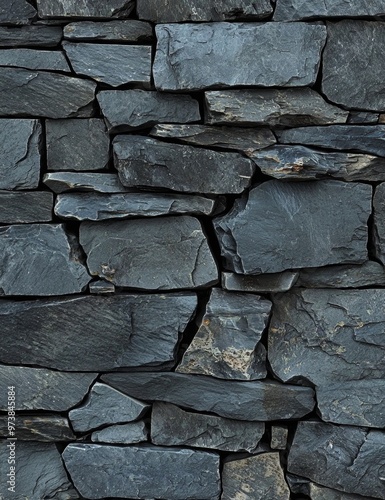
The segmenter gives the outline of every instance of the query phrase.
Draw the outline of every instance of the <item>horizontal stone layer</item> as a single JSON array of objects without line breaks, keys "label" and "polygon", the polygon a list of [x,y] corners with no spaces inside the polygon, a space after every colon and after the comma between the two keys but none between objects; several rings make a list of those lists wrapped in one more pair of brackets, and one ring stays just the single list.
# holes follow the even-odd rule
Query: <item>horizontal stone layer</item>
[{"label": "horizontal stone layer", "polygon": [[95,0],[92,2],[80,2],[77,0],[37,0],[38,13],[41,18],[61,17],[88,18],[124,18],[128,16],[134,8],[135,4],[133,0],[110,0],[107,4],[102,0]]},{"label": "horizontal stone layer", "polygon": [[361,1],[363,0],[350,0],[347,2],[344,0],[313,0],[310,2],[304,2],[301,0],[277,0],[276,7],[273,19],[276,21],[292,21],[322,18],[328,17],[332,18],[351,17],[358,17],[356,18],[381,16],[385,15],[385,8],[383,2],[379,0]]},{"label": "horizontal stone layer", "polygon": [[96,22],[90,21],[74,22],[66,25],[63,30],[63,35],[65,39],[77,41],[98,41],[121,42],[151,42],[153,38],[153,32],[151,24],[141,21],[131,19],[129,20],[117,20]]}]

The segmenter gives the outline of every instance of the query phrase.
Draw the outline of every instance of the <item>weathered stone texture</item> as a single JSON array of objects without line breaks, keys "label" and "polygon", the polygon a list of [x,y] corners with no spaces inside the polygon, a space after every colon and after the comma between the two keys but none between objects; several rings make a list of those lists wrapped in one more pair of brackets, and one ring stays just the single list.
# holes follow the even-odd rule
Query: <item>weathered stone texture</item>
[{"label": "weathered stone texture", "polygon": [[382,183],[375,188],[375,192],[373,200],[374,228],[374,232],[373,237],[375,248],[376,257],[385,265],[385,183]]},{"label": "weathered stone texture", "polygon": [[274,16],[274,21],[294,21],[329,17],[333,18],[346,17],[372,17],[385,15],[385,8],[382,0],[372,0],[368,1],[356,0],[313,0],[306,2],[302,0],[277,0]]},{"label": "weathered stone texture", "polygon": [[29,24],[36,15],[36,11],[34,7],[26,0],[0,0],[0,24],[21,25]]},{"label": "weathered stone texture", "polygon": [[63,53],[59,51],[52,51],[27,49],[23,49],[18,49],[0,50],[0,66],[6,66],[24,68],[34,70],[45,70],[70,72],[70,69]]},{"label": "weathered stone texture", "polygon": [[[16,420],[11,422],[15,425],[15,434],[18,440],[25,441],[52,442],[71,441],[77,439],[70,427],[68,419],[56,414],[46,414],[42,415],[30,414],[16,414]],[[0,438],[9,438],[8,421],[8,416],[0,416]]]},{"label": "weathered stone texture", "polygon": [[259,275],[242,275],[224,272],[222,274],[222,286],[225,290],[241,292],[273,293],[286,291],[292,288],[296,284],[299,274],[297,271],[286,271],[281,273],[267,273]]},{"label": "weathered stone texture", "polygon": [[121,193],[129,191],[129,189],[124,187],[120,182],[117,174],[101,173],[73,172],[51,172],[44,175],[43,180],[44,184],[51,189],[54,193],[58,194],[71,191],[88,192],[113,193]]},{"label": "weathered stone texture", "polygon": [[90,21],[76,22],[68,24],[64,27],[63,34],[65,39],[77,41],[103,41],[126,42],[151,42],[153,38],[153,31],[150,23],[129,19],[131,20],[117,20],[106,22],[96,22]]},{"label": "weathered stone texture", "polygon": [[[12,48],[19,47],[56,47],[60,43],[62,36],[62,28],[59,26],[55,26],[33,25],[34,26],[12,27],[0,26],[0,47],[8,47]],[[6,0],[8,6],[10,3]]]},{"label": "weathered stone texture", "polygon": [[132,444],[147,441],[148,433],[145,423],[142,420],[137,422],[131,422],[127,424],[116,425],[110,426],[98,431],[94,431],[91,435],[91,441],[98,443],[123,444]]},{"label": "weathered stone texture", "polygon": [[53,197],[52,193],[40,191],[38,192],[18,192],[0,191],[0,223],[10,224],[15,223],[48,222],[52,220],[53,201]]},{"label": "weathered stone texture", "polygon": [[95,0],[91,2],[79,2],[79,0],[37,0],[37,4],[39,17],[46,18],[56,17],[93,18],[121,18],[128,17],[134,7],[134,0],[110,0],[106,2],[102,0]]}]

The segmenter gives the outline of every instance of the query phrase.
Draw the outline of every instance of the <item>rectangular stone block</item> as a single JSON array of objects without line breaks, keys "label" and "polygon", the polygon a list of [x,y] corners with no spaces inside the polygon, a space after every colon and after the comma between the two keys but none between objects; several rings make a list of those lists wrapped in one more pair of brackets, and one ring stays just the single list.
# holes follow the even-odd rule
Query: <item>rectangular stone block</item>
[{"label": "rectangular stone block", "polygon": [[48,192],[43,192],[13,193],[5,191],[0,191],[0,223],[11,224],[20,223],[43,222],[48,222],[52,220],[53,202],[53,194]]},{"label": "rectangular stone block", "polygon": [[74,0],[37,0],[38,13],[41,18],[61,17],[86,18],[123,18],[128,17],[135,5],[133,0],[110,0],[106,2],[103,0],[84,1]]}]

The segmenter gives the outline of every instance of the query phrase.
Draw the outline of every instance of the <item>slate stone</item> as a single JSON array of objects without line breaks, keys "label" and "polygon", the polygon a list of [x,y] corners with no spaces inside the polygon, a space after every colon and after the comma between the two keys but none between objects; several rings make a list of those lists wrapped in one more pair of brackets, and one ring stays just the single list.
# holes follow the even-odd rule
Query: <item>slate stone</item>
[{"label": "slate stone", "polygon": [[82,263],[78,243],[75,237],[66,232],[63,224],[25,224],[0,227],[0,259],[2,263],[2,271],[0,275],[0,295],[44,296],[72,294],[81,292],[88,284],[90,277],[85,267]]},{"label": "slate stone", "polygon": [[291,89],[260,89],[213,91],[205,92],[205,122],[209,124],[250,126],[255,125],[287,126],[312,125],[321,125],[347,122],[348,112],[328,103],[316,92],[309,88],[293,88]]},{"label": "slate stone", "polygon": [[270,273],[252,276],[243,275],[239,275],[232,273],[222,272],[222,286],[225,290],[243,292],[271,293],[288,291],[292,288],[298,279],[299,273],[295,271],[287,271],[280,273]]},{"label": "slate stone", "polygon": [[284,477],[284,473],[280,463],[280,458],[279,453],[267,453],[240,460],[225,461],[222,474],[222,500],[232,500],[238,497],[240,494],[242,499],[247,500],[263,499],[286,500],[290,500],[290,491]]},{"label": "slate stone", "polygon": [[0,66],[17,67],[35,70],[47,70],[69,72],[71,71],[65,58],[62,52],[56,51],[48,51],[28,49],[9,49],[7,50],[0,50]]},{"label": "slate stone", "polygon": [[109,90],[98,93],[97,98],[106,122],[108,128],[110,132],[120,132],[149,127],[160,122],[183,123],[197,121],[201,119],[198,101],[187,95],[171,94],[160,93],[155,91],[145,91],[137,89],[123,91],[115,90]]},{"label": "slate stone", "polygon": [[153,71],[156,89],[165,91],[182,90],[199,90],[213,87],[246,86],[274,86],[293,87],[311,85],[316,80],[320,59],[320,54],[326,40],[326,28],[320,25],[275,23],[252,24],[248,23],[214,23],[210,24],[173,24],[156,26],[156,33],[158,42]]},{"label": "slate stone", "polygon": [[231,452],[243,451],[252,453],[257,450],[258,444],[264,433],[265,427],[264,423],[233,420],[215,416],[189,412],[183,410],[172,404],[158,402],[154,403],[151,416],[151,440],[155,445],[176,446],[185,446],[214,449]]},{"label": "slate stone", "polygon": [[70,172],[50,172],[44,175],[43,180],[44,184],[55,193],[58,194],[71,191],[88,192],[113,193],[126,192],[130,190],[124,187],[120,182],[117,174],[104,173]]},{"label": "slate stone", "polygon": [[2,146],[0,149],[0,189],[33,189],[38,187],[40,174],[40,149],[42,134],[42,129],[38,120],[19,119],[0,119],[0,138]]},{"label": "slate stone", "polygon": [[361,1],[363,0],[350,0],[347,2],[344,0],[313,0],[310,2],[304,2],[301,0],[277,0],[276,7],[273,19],[276,21],[292,21],[313,19],[329,17],[337,18],[344,17],[372,17],[385,15],[385,8],[383,2],[379,0]]},{"label": "slate stone", "polygon": [[128,17],[134,7],[134,0],[111,0],[107,3],[101,0],[97,0],[90,2],[80,2],[77,0],[37,0],[38,13],[40,18],[64,17],[83,18],[123,18]]},{"label": "slate stone", "polygon": [[234,150],[244,153],[249,156],[255,151],[259,150],[277,143],[275,137],[271,130],[267,128],[247,128],[204,126],[205,125],[174,125],[162,124],[155,126],[150,135],[157,138],[163,138],[176,140],[182,143],[200,146]]},{"label": "slate stone", "polygon": [[91,294],[106,294],[115,293],[115,286],[111,283],[104,280],[96,280],[98,281],[94,281],[90,282],[89,286],[89,290]]},{"label": "slate stone", "polygon": [[149,46],[86,43],[78,43],[64,42],[63,47],[76,74],[90,77],[98,82],[105,83],[114,87],[129,83],[136,84],[142,84],[147,87],[151,84],[151,47]]},{"label": "slate stone", "polygon": [[53,197],[52,193],[40,191],[34,192],[18,192],[0,191],[0,223],[19,223],[42,222],[52,221]]},{"label": "slate stone", "polygon": [[346,493],[317,485],[317,484],[309,482],[307,486],[307,492],[312,500],[363,500],[369,497],[347,493]]},{"label": "slate stone", "polygon": [[26,0],[0,0],[0,24],[18,25],[22,25],[29,24],[34,17],[35,17],[37,13],[35,8]]},{"label": "slate stone", "polygon": [[[381,68],[385,63],[385,54],[381,48],[385,42],[385,23],[362,21],[344,20],[337,23],[327,23],[328,38],[323,55],[322,90],[329,100],[346,107],[374,111],[383,111],[385,107],[385,95]],[[382,4],[382,12],[385,13],[385,8]]]},{"label": "slate stone", "polygon": [[[76,438],[69,426],[68,419],[57,414],[46,414],[42,415],[32,414],[16,414],[16,420],[13,422],[15,426],[15,436],[20,441],[30,441],[47,442],[54,441],[58,442],[75,440]],[[0,437],[5,438],[9,437],[8,424],[8,416],[0,416]],[[19,391],[17,386],[16,391]]]},{"label": "slate stone", "polygon": [[273,450],[285,450],[287,446],[288,434],[288,427],[284,426],[272,425],[271,430],[271,440],[270,445]]},{"label": "slate stone", "polygon": [[109,138],[103,120],[95,118],[90,119],[46,120],[47,162],[48,170],[75,170],[79,171],[88,170],[98,170],[106,168],[109,160]]},{"label": "slate stone", "polygon": [[2,328],[2,342],[0,346],[0,362],[24,365],[36,365],[66,371],[104,371],[119,368],[151,367],[156,370],[174,363],[175,349],[180,337],[195,311],[197,300],[195,294],[188,293],[161,295],[117,295],[105,297],[87,296],[58,300],[10,301],[0,301],[0,313]]},{"label": "slate stone", "polygon": [[377,113],[361,111],[350,111],[347,123],[356,124],[375,124],[380,121],[379,120],[381,115]]},{"label": "slate stone", "polygon": [[351,153],[329,152],[322,152],[302,146],[279,145],[256,152],[251,157],[262,171],[266,175],[279,179],[310,180],[332,177],[342,179],[348,181],[380,181],[385,180],[385,158],[369,155]]},{"label": "slate stone", "polygon": [[308,290],[297,289],[273,297],[273,313],[270,325],[268,347],[268,355],[271,367],[276,376],[283,381],[299,381],[306,379],[318,386],[338,382],[384,378],[385,362],[383,354],[384,344],[383,335],[385,290],[379,289],[353,290]]},{"label": "slate stone", "polygon": [[163,401],[198,411],[211,412],[223,417],[237,420],[260,421],[299,418],[311,412],[314,406],[313,392],[312,388],[286,385],[273,381],[227,381],[204,376],[173,373],[150,373],[112,373],[101,376],[102,380],[117,389],[133,397],[137,397],[147,401]]},{"label": "slate stone", "polygon": [[384,218],[385,214],[385,183],[382,183],[375,188],[375,192],[373,200],[374,227],[373,238],[375,249],[375,255],[384,265],[385,261],[385,222]]},{"label": "slate stone", "polygon": [[209,500],[218,500],[220,492],[219,455],[212,453],[187,449],[177,449],[148,446],[116,446],[74,443],[67,446],[63,454],[63,458],[67,469],[76,487],[82,496],[88,498],[101,499],[107,497],[115,497],[136,499],[163,498],[170,500],[180,500],[181,496],[194,500],[199,500],[203,498]]},{"label": "slate stone", "polygon": [[287,269],[322,266],[339,263],[361,263],[367,260],[367,221],[371,211],[371,193],[372,189],[369,185],[329,181],[286,183],[274,180],[260,184],[251,190],[249,195],[236,200],[230,212],[224,216],[213,220],[226,268],[240,274],[278,273]]},{"label": "slate stone", "polygon": [[385,465],[385,433],[373,430],[368,432],[365,428],[337,426],[325,423],[308,421],[310,422],[299,422],[289,456],[288,463],[288,470],[295,474],[300,474],[319,484],[345,492],[364,495],[365,498],[370,497],[385,499],[385,493],[383,481],[383,472]]},{"label": "slate stone", "polygon": [[0,67],[0,116],[29,116],[55,118],[63,118],[79,116],[82,112],[94,99],[95,83],[85,80],[54,73],[27,70],[25,69]]},{"label": "slate stone", "polygon": [[[0,47],[8,47],[12,48],[29,46],[27,47],[55,47],[60,44],[62,37],[62,28],[59,26],[54,26],[35,25],[31,26],[13,27],[0,26]],[[7,1],[7,6],[11,7],[13,3]]]},{"label": "slate stone", "polygon": [[127,424],[110,426],[98,431],[93,432],[91,436],[91,441],[98,443],[125,444],[132,444],[147,441],[148,435],[145,423],[142,420],[137,422],[132,422]]},{"label": "slate stone", "polygon": [[[85,220],[99,221],[109,219],[117,219],[144,216],[150,217],[162,215],[177,214],[182,214],[187,213],[201,215],[211,215],[216,207],[216,203],[214,199],[206,198],[202,196],[147,193],[122,193],[112,194],[90,193],[71,193],[69,194],[59,194],[56,200],[55,207],[55,214],[62,219]],[[1,209],[1,191],[0,193],[0,211]]]},{"label": "slate stone", "polygon": [[170,189],[175,191],[192,192],[211,194],[240,193],[249,186],[255,169],[255,164],[237,153],[226,153],[188,146],[167,143],[149,138],[135,135],[133,136],[118,136],[113,140],[114,156],[114,164],[118,171],[122,184],[128,187],[143,187],[153,189]]},{"label": "slate stone", "polygon": [[122,42],[150,42],[154,39],[152,25],[146,22],[131,19],[129,20],[120,20],[104,22],[95,22],[91,21],[75,22],[65,25],[63,32],[64,38],[68,40],[81,41],[99,41]]},{"label": "slate stone", "polygon": [[199,328],[176,370],[181,373],[189,373],[214,376],[221,379],[252,380],[266,378],[266,349],[260,341],[269,319],[272,303],[252,294],[240,294],[223,291],[217,287],[211,290],[211,295]]}]

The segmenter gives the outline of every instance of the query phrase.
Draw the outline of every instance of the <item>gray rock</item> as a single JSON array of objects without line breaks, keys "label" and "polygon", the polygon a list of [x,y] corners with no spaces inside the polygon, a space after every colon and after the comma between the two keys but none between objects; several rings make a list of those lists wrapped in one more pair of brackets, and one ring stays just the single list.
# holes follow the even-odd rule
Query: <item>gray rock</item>
[{"label": "gray rock", "polygon": [[[9,47],[11,48],[28,46],[31,47],[55,47],[60,44],[62,37],[62,28],[59,26],[54,26],[32,25],[34,26],[12,27],[0,26],[0,47]],[[7,2],[8,7],[12,7],[13,3]]]},{"label": "gray rock", "polygon": [[307,290],[297,289],[273,297],[274,308],[270,325],[268,355],[272,371],[284,382],[306,379],[319,386],[336,382],[342,382],[354,380],[384,378],[385,362],[383,354],[384,340],[381,332],[385,323],[384,307],[385,299],[385,290],[380,289],[352,290]]},{"label": "gray rock", "polygon": [[331,17],[337,18],[342,17],[373,17],[385,15],[385,8],[383,2],[379,0],[361,1],[363,0],[350,0],[347,2],[344,0],[313,0],[310,2],[304,2],[301,0],[277,0],[274,16],[274,21],[294,21],[298,20]]},{"label": "gray rock", "polygon": [[258,422],[248,422],[197,413],[187,412],[171,404],[158,402],[153,405],[151,420],[151,440],[155,445],[176,446],[187,446],[214,449],[225,451],[245,451],[252,453],[257,450],[258,444],[264,433],[265,427],[264,423]]},{"label": "gray rock", "polygon": [[371,187],[367,185],[332,181],[285,183],[273,180],[261,184],[250,191],[249,196],[238,199],[229,213],[213,220],[215,226],[226,268],[242,274],[277,273],[287,269],[322,266],[339,263],[361,263],[367,260],[367,221],[371,211]]},{"label": "gray rock", "polygon": [[78,43],[64,42],[63,47],[75,72],[80,75],[87,76],[99,82],[108,84],[114,87],[129,83],[134,84],[142,84],[147,87],[150,86],[151,76],[151,46],[85,43]]},{"label": "gray rock", "polygon": [[288,470],[295,474],[300,474],[319,484],[348,493],[362,494],[365,498],[372,497],[384,499],[385,495],[383,473],[385,466],[385,433],[378,431],[368,431],[364,428],[337,426],[330,424],[308,421],[310,422],[299,422],[288,460]]},{"label": "gray rock", "polygon": [[385,214],[385,183],[382,183],[375,188],[375,192],[373,200],[374,228],[373,238],[375,249],[375,255],[384,265],[385,261],[385,222],[384,218]]},{"label": "gray rock", "polygon": [[96,280],[98,281],[94,281],[90,282],[89,286],[89,290],[91,294],[106,294],[115,293],[115,286],[111,283],[104,280]]},{"label": "gray rock", "polygon": [[347,123],[356,124],[375,124],[379,122],[380,115],[378,113],[359,111],[350,111]]},{"label": "gray rock", "polygon": [[126,447],[91,444],[78,444],[74,443],[67,446],[63,454],[63,458],[67,469],[76,487],[82,496],[87,498],[102,499],[106,497],[115,497],[136,499],[165,498],[169,500],[179,500],[183,497],[193,500],[218,500],[220,493],[219,455],[212,453],[187,449],[177,449],[148,446],[130,446]]},{"label": "gray rock", "polygon": [[320,125],[346,122],[349,113],[328,103],[316,92],[309,88],[294,88],[292,89],[259,89],[243,90],[211,91],[205,93],[206,114],[205,121],[209,124],[232,125],[264,125],[281,126]]},{"label": "gray rock", "polygon": [[312,500],[364,500],[369,498],[354,494],[346,493],[317,485],[317,484],[309,482],[307,486],[307,492],[311,499]]},{"label": "gray rock", "polygon": [[2,146],[0,149],[0,189],[33,189],[38,187],[40,175],[40,149],[42,133],[42,129],[38,120],[18,119],[0,119],[0,138]]},{"label": "gray rock", "polygon": [[109,139],[103,120],[95,118],[90,119],[50,120],[46,120],[47,153],[47,165],[49,170],[98,170],[106,168],[109,160],[109,150],[110,146]]},{"label": "gray rock", "polygon": [[65,39],[77,41],[102,41],[125,42],[151,42],[154,38],[151,24],[144,22],[131,19],[129,20],[120,20],[104,22],[95,22],[91,21],[75,22],[68,24],[64,27],[63,34]]},{"label": "gray rock", "polygon": [[98,443],[125,444],[132,444],[147,441],[148,434],[145,422],[141,421],[133,422],[127,424],[110,426],[101,430],[93,432],[91,436],[91,441]]},{"label": "gray rock", "polygon": [[48,70],[70,72],[70,69],[63,53],[59,51],[53,51],[26,49],[10,49],[6,50],[0,50],[0,66],[19,67],[34,70]]},{"label": "gray rock", "polygon": [[0,228],[0,257],[2,261],[2,269],[0,275],[0,295],[21,295],[25,296],[32,295],[43,296],[73,294],[83,291],[91,279],[85,267],[80,260],[80,251],[76,238],[66,232],[62,224],[30,224],[23,225],[4,226]]},{"label": "gray rock", "polygon": [[241,495],[242,500],[270,499],[279,500],[290,500],[290,491],[284,477],[284,473],[280,463],[280,458],[279,453],[267,453],[239,460],[225,461],[222,476],[222,500],[232,500]]},{"label": "gray rock", "polygon": [[237,153],[225,153],[189,146],[172,144],[141,136],[117,136],[113,141],[114,153],[114,162],[119,174],[122,184],[128,187],[162,188],[185,192],[192,192],[212,194],[240,193],[249,186],[255,169],[255,164]]},{"label": "gray rock", "polygon": [[223,417],[237,420],[260,421],[298,418],[311,412],[314,406],[314,393],[311,388],[286,385],[271,381],[227,381],[199,375],[188,375],[176,373],[111,373],[101,376],[104,382],[129,395],[147,400],[167,402],[198,411],[211,412]]},{"label": "gray rock", "polygon": [[284,426],[272,425],[271,430],[271,440],[270,444],[272,449],[275,450],[285,450],[287,446],[288,434],[288,427]]},{"label": "gray rock", "polygon": [[42,222],[52,221],[53,197],[52,193],[39,191],[37,192],[18,192],[0,191],[0,223],[19,223]]},{"label": "gray rock", "polygon": [[23,116],[30,115],[38,117],[63,118],[79,116],[86,107],[93,101],[96,84],[86,80],[49,72],[32,71],[24,69],[0,67],[0,116]]},{"label": "gray rock", "polygon": [[271,293],[288,291],[292,288],[298,279],[299,273],[294,271],[286,271],[281,273],[275,273],[250,276],[224,272],[222,274],[222,287],[227,290],[231,291],[244,292]]},{"label": "gray rock", "polygon": [[[16,419],[13,423],[15,427],[15,436],[20,441],[37,441],[42,442],[49,441],[69,441],[77,439],[69,426],[68,419],[57,414],[47,414],[43,415],[29,414],[16,414]],[[9,437],[8,420],[8,416],[0,416],[0,437],[5,438]]]},{"label": "gray rock", "polygon": [[[120,368],[151,367],[156,370],[174,363],[175,350],[180,337],[195,311],[197,300],[195,294],[188,293],[161,295],[116,295],[107,297],[87,296],[59,300],[9,301],[0,301],[0,315],[2,327],[2,342],[0,346],[0,362],[24,365],[36,365],[66,371],[105,371]],[[29,342],[24,341],[28,336]]]},{"label": "gray rock", "polygon": [[189,373],[214,376],[221,379],[252,380],[266,378],[266,349],[260,341],[270,316],[271,302],[251,294],[240,294],[223,291],[215,287],[212,292],[199,328],[176,370],[181,373]]},{"label": "gray rock", "polygon": [[35,17],[37,13],[34,7],[26,0],[0,0],[0,24],[21,25],[29,24],[34,17]]},{"label": "gray rock", "polygon": [[84,403],[69,412],[69,416],[73,429],[77,432],[83,432],[100,427],[107,424],[111,424],[129,422],[136,420],[143,416],[150,406],[140,401],[127,396],[107,385],[96,382],[92,388]]},{"label": "gray rock", "polygon": [[103,173],[71,172],[51,172],[44,175],[43,180],[44,184],[57,194],[70,191],[88,192],[113,193],[126,192],[130,190],[124,187],[120,182],[117,174]]},{"label": "gray rock", "polygon": [[158,90],[198,90],[214,87],[220,88],[232,86],[284,86],[291,87],[311,85],[316,81],[320,59],[320,54],[326,40],[326,28],[320,25],[273,23],[252,24],[248,23],[214,23],[210,24],[181,24],[157,25],[156,30],[158,43],[153,70],[155,85]]},{"label": "gray rock", "polygon": [[134,7],[134,0],[111,0],[107,3],[102,0],[95,0],[91,2],[80,2],[77,0],[37,0],[38,13],[40,18],[62,17],[97,18],[125,18],[130,14]]},{"label": "gray rock", "polygon": [[154,91],[145,91],[138,89],[133,89],[124,91],[116,90],[103,91],[98,94],[97,98],[107,125],[110,132],[118,132],[149,127],[160,122],[183,123],[197,121],[201,120],[198,101],[187,95],[171,94],[167,94]]}]

